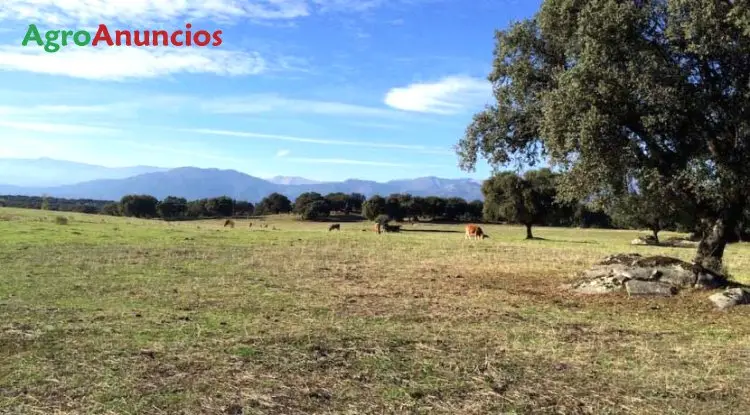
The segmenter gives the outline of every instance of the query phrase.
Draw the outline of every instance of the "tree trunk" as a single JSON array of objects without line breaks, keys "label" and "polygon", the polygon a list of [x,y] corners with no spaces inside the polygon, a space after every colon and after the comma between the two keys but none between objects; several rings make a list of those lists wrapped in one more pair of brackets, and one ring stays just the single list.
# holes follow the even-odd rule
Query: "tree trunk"
[{"label": "tree trunk", "polygon": [[727,242],[728,232],[734,228],[733,223],[736,219],[730,216],[728,217],[716,219],[714,223],[704,231],[699,244],[696,256],[694,260],[695,264],[719,274],[722,274],[722,264],[724,252]]},{"label": "tree trunk", "polygon": [[659,241],[658,234],[660,230],[659,228],[651,228],[652,232],[655,239],[655,243],[658,245],[660,243]]},{"label": "tree trunk", "polygon": [[526,228],[526,239],[533,239],[532,230],[532,224],[525,224]]}]

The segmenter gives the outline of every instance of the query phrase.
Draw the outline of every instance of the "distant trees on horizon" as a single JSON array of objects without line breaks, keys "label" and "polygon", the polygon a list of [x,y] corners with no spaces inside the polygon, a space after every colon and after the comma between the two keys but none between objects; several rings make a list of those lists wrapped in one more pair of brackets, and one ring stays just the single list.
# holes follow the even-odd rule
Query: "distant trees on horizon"
[{"label": "distant trees on horizon", "polygon": [[[315,192],[302,193],[293,201],[283,194],[273,192],[256,204],[223,196],[189,201],[184,197],[168,196],[161,200],[149,195],[126,195],[118,201],[55,198],[44,196],[0,196],[0,206],[55,210],[165,220],[187,220],[211,218],[246,217],[279,214],[292,214],[306,221],[326,220],[337,215],[358,215],[372,221],[382,216],[397,221],[499,222],[525,225],[530,239],[532,226],[537,226],[651,229],[655,235],[659,230],[674,230],[676,223],[685,221],[672,220],[672,216],[685,210],[659,211],[658,204],[668,200],[666,193],[649,187],[642,192],[603,206],[594,207],[590,203],[557,201],[559,174],[541,168],[521,175],[508,171],[495,174],[483,182],[482,191],[485,200],[468,201],[460,197],[416,196],[406,193],[396,193],[388,195],[373,195],[367,198],[363,194],[336,192],[325,195]],[[647,214],[660,215],[653,219]]]}]

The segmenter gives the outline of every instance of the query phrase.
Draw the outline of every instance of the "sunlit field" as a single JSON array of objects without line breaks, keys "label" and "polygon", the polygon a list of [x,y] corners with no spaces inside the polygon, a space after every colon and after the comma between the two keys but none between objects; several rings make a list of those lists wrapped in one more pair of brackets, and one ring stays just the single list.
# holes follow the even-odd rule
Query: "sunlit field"
[{"label": "sunlit field", "polygon": [[[304,223],[285,217],[236,221],[235,228],[224,228],[222,220],[171,223],[111,217],[0,208],[0,414],[369,414],[400,413],[461,414],[522,413],[744,414],[750,404],[750,305],[716,312],[706,292],[683,292],[675,298],[629,298],[624,294],[589,297],[562,291],[558,287],[607,254],[626,252],[669,255],[690,261],[694,249],[629,246],[637,231],[534,228],[538,240],[526,241],[523,227],[483,225],[490,239],[466,242],[461,225],[404,224],[402,233],[377,235],[368,223],[341,223],[341,232],[328,232],[328,223]],[[732,278],[750,283],[750,245],[733,243],[725,253]]]}]

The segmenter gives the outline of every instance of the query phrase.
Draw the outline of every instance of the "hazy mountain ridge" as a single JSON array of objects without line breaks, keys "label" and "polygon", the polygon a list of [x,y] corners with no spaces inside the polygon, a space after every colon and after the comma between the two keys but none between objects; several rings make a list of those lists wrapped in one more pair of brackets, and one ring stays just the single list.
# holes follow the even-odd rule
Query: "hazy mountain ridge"
[{"label": "hazy mountain ridge", "polygon": [[[279,176],[273,178],[277,183],[233,170],[209,169],[191,167],[157,170],[122,178],[110,178],[89,180],[78,183],[53,186],[27,186],[7,181],[5,175],[0,175],[0,193],[22,195],[46,195],[65,198],[84,198],[106,200],[118,200],[126,194],[150,194],[160,199],[169,196],[185,197],[189,200],[227,195],[234,198],[256,202],[271,193],[276,192],[283,194],[292,199],[305,192],[317,192],[323,194],[335,192],[354,193],[361,193],[368,197],[375,194],[386,196],[393,193],[410,193],[417,196],[461,197],[468,200],[482,199],[480,182],[470,179],[446,179],[434,177],[426,177],[380,182],[352,179],[341,182],[318,182],[304,178]],[[162,169],[143,166],[132,169]],[[62,162],[61,166],[71,166],[70,162]],[[0,163],[8,159],[0,159]]]},{"label": "hazy mountain ridge", "polygon": [[295,176],[276,176],[271,178],[265,179],[270,182],[275,184],[286,185],[306,185],[323,183],[324,182],[304,178]]},{"label": "hazy mountain ridge", "polygon": [[59,186],[74,184],[86,181],[105,179],[122,179],[146,173],[162,172],[170,169],[152,166],[110,167],[47,158],[29,159],[0,158],[0,181],[3,185],[40,187]]}]

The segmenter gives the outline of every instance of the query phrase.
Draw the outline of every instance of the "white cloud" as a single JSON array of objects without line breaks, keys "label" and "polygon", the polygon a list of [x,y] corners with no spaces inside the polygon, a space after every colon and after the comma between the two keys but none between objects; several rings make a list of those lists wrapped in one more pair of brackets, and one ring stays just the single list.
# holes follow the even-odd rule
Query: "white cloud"
[{"label": "white cloud", "polygon": [[412,168],[433,167],[444,167],[444,165],[428,165],[422,164],[400,163],[387,162],[363,160],[334,158],[287,158],[287,160],[295,162],[321,164],[331,164],[354,165],[380,166],[387,167]]},{"label": "white cloud", "polygon": [[257,54],[224,50],[206,49],[184,49],[174,48],[162,49],[118,47],[104,48],[65,48],[55,53],[45,53],[41,47],[0,47],[0,70],[24,71],[96,80],[113,80],[120,81],[141,78],[150,78],[181,73],[198,73],[222,75],[249,75],[261,73],[266,69],[266,62]]},{"label": "white cloud", "polygon": [[451,76],[432,83],[416,83],[403,87],[392,88],[385,96],[385,103],[390,106],[401,110],[425,113],[431,113],[445,115],[451,115],[463,112],[489,101],[491,97],[491,85],[488,81],[483,79],[463,76]]},{"label": "white cloud", "polygon": [[405,117],[406,115],[392,110],[337,102],[291,99],[269,94],[264,96],[259,94],[240,97],[229,97],[212,100],[201,104],[205,111],[217,114],[250,114],[272,112],[276,111],[286,113],[302,113],[324,115],[343,115],[389,117]]},{"label": "white cloud", "polygon": [[450,150],[446,149],[416,145],[361,141],[353,141],[326,139],[308,138],[292,136],[228,130],[204,129],[178,129],[178,131],[190,133],[225,136],[267,139],[281,141],[298,142],[316,144],[379,148],[389,148],[415,151],[432,154],[453,154]]},{"label": "white cloud", "polygon": [[0,116],[12,116],[33,115],[37,116],[58,115],[87,114],[107,114],[112,111],[112,107],[105,105],[90,105],[86,106],[68,105],[41,105],[19,106],[8,106],[0,105]]},{"label": "white cloud", "polygon": [[187,156],[194,158],[206,160],[212,160],[224,162],[239,163],[246,163],[248,159],[243,159],[211,153],[201,149],[195,149],[193,150],[142,143],[130,140],[110,140],[110,142],[123,144],[132,147],[146,150],[157,153],[167,153],[176,155]]},{"label": "white cloud", "polygon": [[118,132],[118,130],[104,127],[91,126],[87,125],[71,124],[46,123],[42,122],[21,122],[0,120],[0,127],[23,131],[60,134],[69,134],[73,135],[84,134],[110,134]]},{"label": "white cloud", "polygon": [[282,149],[277,152],[276,157],[283,157],[287,156],[291,153],[290,150],[286,149]]},{"label": "white cloud", "polygon": [[321,11],[325,12],[338,11],[360,12],[370,10],[383,4],[385,0],[312,0],[313,3],[320,7]]},{"label": "white cloud", "polygon": [[108,22],[132,23],[139,26],[166,21],[206,19],[216,21],[227,22],[239,19],[278,20],[291,19],[308,16],[310,12],[307,0],[124,0],[3,0],[0,4],[0,20],[16,20],[61,25],[77,24],[81,25]]},{"label": "white cloud", "polygon": [[57,25],[97,25],[104,22],[115,22],[140,26],[152,24],[156,22],[198,20],[202,19],[225,23],[231,23],[242,20],[263,21],[288,21],[309,16],[315,12],[359,13],[368,11],[374,8],[398,3],[409,4],[427,0],[400,0],[396,1],[376,0],[1,0],[0,5],[0,20],[15,20],[25,22],[36,22]]}]

